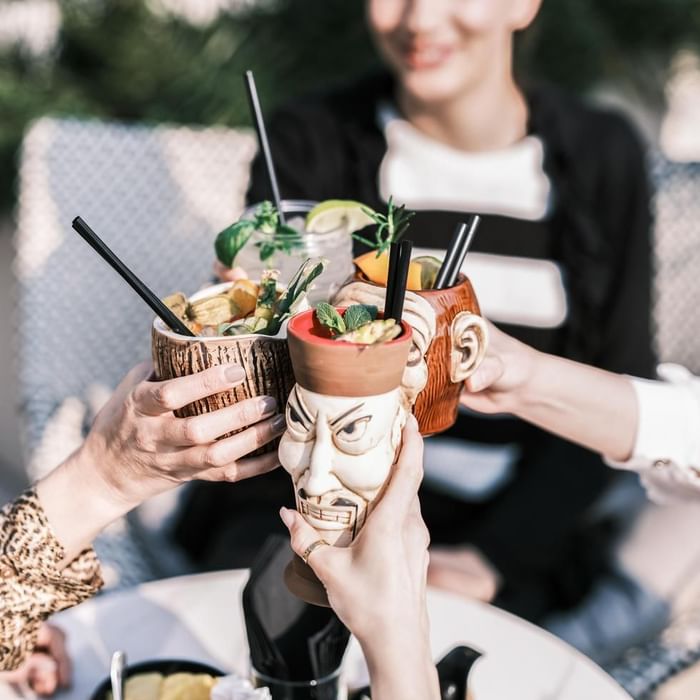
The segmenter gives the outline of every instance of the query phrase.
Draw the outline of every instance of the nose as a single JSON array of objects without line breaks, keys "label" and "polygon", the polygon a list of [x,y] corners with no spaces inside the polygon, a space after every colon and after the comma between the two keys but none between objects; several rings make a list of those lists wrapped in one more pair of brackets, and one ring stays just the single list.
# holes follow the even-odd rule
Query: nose
[{"label": "nose", "polygon": [[403,20],[405,28],[412,33],[417,34],[423,34],[432,30],[438,25],[440,21],[439,14],[442,10],[438,7],[443,3],[433,0],[411,0],[407,3]]},{"label": "nose", "polygon": [[319,413],[317,418],[315,442],[311,453],[309,467],[309,475],[304,489],[309,496],[319,496],[338,487],[337,479],[332,474],[334,451],[331,431],[324,417]]}]

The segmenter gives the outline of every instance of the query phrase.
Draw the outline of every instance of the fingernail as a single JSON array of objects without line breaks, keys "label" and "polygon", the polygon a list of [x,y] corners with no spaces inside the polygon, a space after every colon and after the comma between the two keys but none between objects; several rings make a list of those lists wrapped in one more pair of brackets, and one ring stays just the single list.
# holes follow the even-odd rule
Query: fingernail
[{"label": "fingernail", "polygon": [[273,432],[278,433],[282,433],[286,428],[286,420],[284,414],[279,414],[272,419],[272,428]]},{"label": "fingernail", "polygon": [[259,409],[263,417],[273,414],[276,410],[277,406],[277,402],[274,397],[269,396],[265,396],[260,398],[259,405]]},{"label": "fingernail", "polygon": [[281,518],[283,522],[287,528],[291,528],[293,521],[293,516],[291,511],[285,507],[282,507],[279,512]]},{"label": "fingernail", "polygon": [[246,376],[245,371],[241,366],[237,365],[231,365],[226,368],[224,375],[226,380],[232,383],[236,383],[240,382],[244,380]]}]

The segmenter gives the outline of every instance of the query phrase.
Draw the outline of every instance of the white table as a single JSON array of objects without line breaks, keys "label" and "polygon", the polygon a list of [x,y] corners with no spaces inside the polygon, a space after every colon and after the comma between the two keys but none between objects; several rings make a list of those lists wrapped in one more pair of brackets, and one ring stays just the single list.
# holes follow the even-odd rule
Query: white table
[{"label": "white table", "polygon": [[[107,674],[111,653],[118,648],[126,650],[131,661],[173,657],[204,661],[223,669],[245,674],[248,668],[247,648],[241,606],[241,590],[247,578],[247,571],[240,570],[175,578],[146,584],[125,592],[107,594],[57,616],[52,620],[66,630],[74,666],[75,681],[72,690],[57,696],[65,700],[86,700],[100,679]],[[465,643],[485,653],[472,670],[471,685],[476,700],[628,700],[629,696],[608,676],[587,658],[543,630],[490,606],[465,600],[437,591],[430,591],[428,601],[432,631],[432,646],[436,659],[458,643]],[[347,680],[355,686],[365,683],[366,673],[359,648],[353,640],[345,663]],[[17,696],[0,692],[0,698]]]}]

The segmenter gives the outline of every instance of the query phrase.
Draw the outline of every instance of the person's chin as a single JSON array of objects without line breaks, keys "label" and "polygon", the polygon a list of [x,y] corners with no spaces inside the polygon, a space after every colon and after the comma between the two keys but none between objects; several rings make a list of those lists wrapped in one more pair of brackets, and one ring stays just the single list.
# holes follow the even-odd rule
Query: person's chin
[{"label": "person's chin", "polygon": [[461,82],[450,75],[438,70],[433,71],[427,70],[405,71],[401,77],[401,82],[407,94],[417,101],[423,103],[438,103],[452,99],[459,94]]}]

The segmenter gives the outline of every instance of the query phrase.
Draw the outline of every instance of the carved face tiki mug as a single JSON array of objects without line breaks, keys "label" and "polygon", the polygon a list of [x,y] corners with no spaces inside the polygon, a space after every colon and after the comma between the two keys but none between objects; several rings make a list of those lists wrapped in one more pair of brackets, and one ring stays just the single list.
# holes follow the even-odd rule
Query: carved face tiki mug
[{"label": "carved face tiki mug", "polygon": [[[404,318],[413,328],[413,343],[402,381],[402,388],[406,404],[413,407],[422,434],[426,436],[444,431],[454,424],[457,415],[461,385],[477,368],[485,355],[487,343],[487,326],[480,314],[478,302],[469,280],[461,275],[455,286],[439,290],[408,291],[405,298]],[[383,309],[384,289],[369,282],[355,281],[341,289],[335,299],[336,304],[347,305],[354,303],[373,304]]]},{"label": "carved face tiki mug", "polygon": [[[402,399],[400,384],[411,344],[411,326],[404,322],[402,334],[394,340],[368,345],[332,340],[310,311],[295,316],[288,325],[288,344],[296,381],[287,403],[287,429],[282,438],[279,449],[280,462],[292,477],[298,510],[329,544],[347,547],[357,535],[382,491],[399,451],[402,430],[407,415]],[[311,603],[327,605],[326,593],[309,567],[296,557],[286,572],[287,585],[295,594]]]}]

